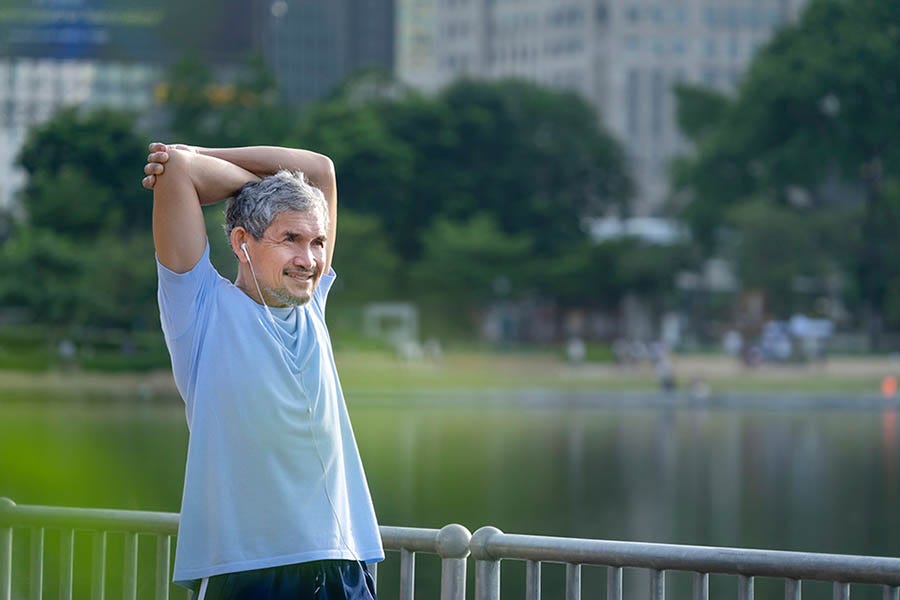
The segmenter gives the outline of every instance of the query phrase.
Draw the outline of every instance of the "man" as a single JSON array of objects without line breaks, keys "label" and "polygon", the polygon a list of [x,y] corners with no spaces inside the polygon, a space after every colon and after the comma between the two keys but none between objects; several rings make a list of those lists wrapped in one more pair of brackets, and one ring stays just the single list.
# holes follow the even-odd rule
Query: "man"
[{"label": "man", "polygon": [[[376,595],[365,563],[384,559],[378,527],[335,368],[324,313],[327,295],[336,275],[331,267],[336,227],[336,179],[330,159],[310,151],[271,147],[210,149],[152,143],[145,171],[143,186],[153,190],[153,232],[158,264],[160,316],[177,386],[185,402],[190,435],[174,575],[175,582],[195,590],[199,599],[371,599]],[[225,230],[239,265],[235,283],[222,278],[211,265],[201,206],[229,198]]]}]

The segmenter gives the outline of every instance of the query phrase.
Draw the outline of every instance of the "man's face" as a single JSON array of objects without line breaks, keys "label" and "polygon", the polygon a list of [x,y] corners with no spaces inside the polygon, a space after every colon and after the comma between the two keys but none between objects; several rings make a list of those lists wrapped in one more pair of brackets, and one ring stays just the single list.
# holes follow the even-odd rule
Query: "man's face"
[{"label": "man's face", "polygon": [[316,211],[305,212],[287,211],[278,214],[260,240],[249,239],[248,246],[260,287],[266,304],[279,307],[302,305],[309,302],[322,274],[326,257],[327,230],[324,218]]}]

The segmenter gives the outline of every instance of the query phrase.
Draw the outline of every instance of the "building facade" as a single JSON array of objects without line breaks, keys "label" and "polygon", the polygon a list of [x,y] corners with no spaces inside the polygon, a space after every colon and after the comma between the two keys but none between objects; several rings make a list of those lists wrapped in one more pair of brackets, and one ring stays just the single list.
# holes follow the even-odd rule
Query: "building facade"
[{"label": "building facade", "polygon": [[391,71],[394,60],[394,1],[390,0],[202,0],[195,2],[170,0],[6,0],[0,12],[0,207],[8,206],[24,182],[24,174],[14,163],[28,130],[41,123],[62,107],[77,106],[89,109],[103,107],[130,110],[143,117],[142,125],[159,124],[154,94],[173,62],[190,54],[223,73],[231,73],[253,53],[260,54],[273,73],[289,102],[301,103],[320,98],[352,72],[372,65]]},{"label": "building facade", "polygon": [[667,169],[671,158],[688,147],[676,125],[673,85],[678,82],[701,83],[726,93],[734,90],[756,50],[781,26],[796,19],[807,0],[397,0],[397,75],[403,80],[424,90],[436,90],[459,76],[495,78],[518,77],[555,88],[577,91],[594,105],[606,126],[626,144],[638,190],[634,211],[642,216],[658,214],[668,194]]},{"label": "building facade", "polygon": [[337,84],[356,71],[371,67],[392,71],[394,62],[394,0],[277,0],[270,3],[267,10],[260,11],[261,47],[267,62],[272,69],[285,96],[292,102],[304,103],[320,98],[334,89]]}]

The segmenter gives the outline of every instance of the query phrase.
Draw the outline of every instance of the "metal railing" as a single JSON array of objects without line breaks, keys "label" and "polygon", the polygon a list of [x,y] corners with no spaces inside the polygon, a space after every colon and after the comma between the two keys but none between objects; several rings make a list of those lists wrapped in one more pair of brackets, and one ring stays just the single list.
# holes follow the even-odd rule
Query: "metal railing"
[{"label": "metal railing", "polygon": [[[800,600],[804,580],[832,582],[834,600],[849,600],[852,584],[873,584],[882,586],[884,600],[900,600],[900,559],[894,558],[580,539],[508,534],[493,527],[483,527],[472,534],[462,525],[450,524],[439,530],[381,526],[380,531],[385,549],[400,554],[399,600],[414,600],[415,560],[417,552],[441,557],[441,600],[464,600],[466,596],[466,570],[470,552],[475,561],[475,600],[500,600],[500,561],[512,559],[525,562],[525,600],[540,600],[542,563],[565,564],[565,600],[580,600],[582,589],[582,565],[606,567],[606,600],[623,600],[624,568],[644,569],[649,575],[649,599],[658,600],[666,598],[666,572],[684,572],[691,575],[693,600],[709,599],[709,575],[736,575],[738,600],[753,600],[755,577],[783,579],[785,600]],[[38,599],[44,596],[45,573],[44,536],[49,529],[59,533],[58,591],[61,599],[73,598],[75,531],[92,535],[90,598],[104,600],[106,586],[107,536],[114,533],[122,536],[122,594],[115,597],[134,600],[138,597],[139,536],[155,538],[155,556],[152,562],[153,598],[167,600],[170,592],[171,540],[177,534],[178,514],[170,513],[15,505],[10,499],[0,498],[0,600],[12,600],[13,578],[14,530],[28,536],[27,587],[28,599]]]}]

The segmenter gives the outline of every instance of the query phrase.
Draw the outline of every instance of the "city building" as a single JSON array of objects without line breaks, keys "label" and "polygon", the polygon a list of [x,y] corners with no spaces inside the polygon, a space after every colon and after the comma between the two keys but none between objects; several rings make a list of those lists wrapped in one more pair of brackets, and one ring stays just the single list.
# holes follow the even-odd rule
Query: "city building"
[{"label": "city building", "polygon": [[261,47],[267,62],[275,74],[281,90],[290,101],[303,103],[320,98],[333,90],[337,84],[353,73],[371,67],[392,71],[394,62],[394,0],[276,0],[268,4],[268,11],[260,11]]},{"label": "city building", "polygon": [[135,2],[127,7],[105,8],[83,1],[44,0],[40,2],[10,0],[11,6],[5,6],[0,24],[0,207],[8,206],[17,190],[24,184],[25,174],[15,166],[16,157],[30,128],[46,120],[61,108],[70,106],[109,107],[133,110],[139,113],[148,111],[153,105],[153,90],[161,74],[160,61],[147,62],[148,48],[162,47],[156,35],[165,14],[151,2]]},{"label": "city building", "polygon": [[229,78],[250,55],[260,53],[289,101],[301,103],[321,98],[352,72],[372,65],[391,71],[394,59],[394,0],[227,0],[188,2],[177,0],[5,0],[0,15],[0,207],[8,206],[24,182],[24,174],[14,163],[29,129],[41,123],[62,107],[107,107],[135,111],[147,128],[160,122],[153,95],[173,62],[191,54],[214,68],[221,77]]},{"label": "city building", "polygon": [[595,106],[605,125],[625,143],[638,189],[634,212],[642,216],[658,214],[668,194],[667,171],[669,160],[688,146],[676,127],[673,85],[678,82],[701,83],[727,93],[733,91],[754,53],[779,27],[796,19],[807,0],[397,0],[397,76],[415,87],[433,91],[460,76],[493,78],[520,77],[543,85],[579,92]]}]

